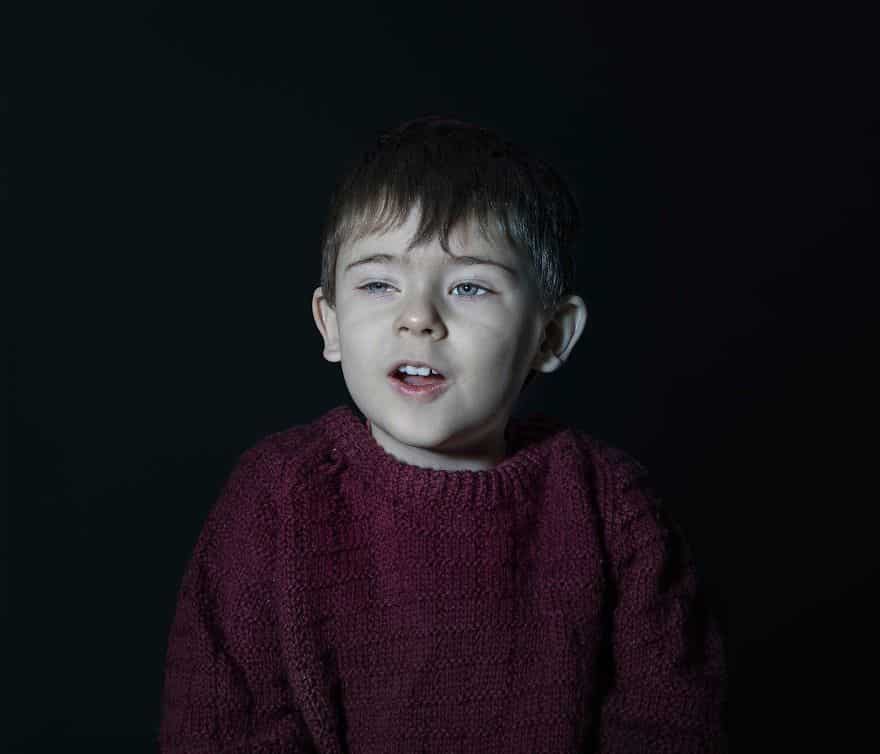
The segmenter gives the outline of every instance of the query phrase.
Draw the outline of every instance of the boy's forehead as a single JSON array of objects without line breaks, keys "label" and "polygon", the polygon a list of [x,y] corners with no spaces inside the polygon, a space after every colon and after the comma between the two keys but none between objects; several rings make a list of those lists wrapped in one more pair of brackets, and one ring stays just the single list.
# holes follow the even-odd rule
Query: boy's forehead
[{"label": "boy's forehead", "polygon": [[[491,216],[484,229],[475,218],[462,219],[450,228],[448,236],[449,250],[456,255],[479,251],[502,261],[516,262],[519,256]],[[411,246],[418,231],[420,216],[417,210],[412,210],[404,222],[386,228],[377,222],[372,222],[361,230],[356,230],[340,249],[340,257],[350,259],[358,252],[380,246],[384,249],[402,253],[421,247]],[[428,239],[424,245],[439,244],[439,233],[435,237]]]}]

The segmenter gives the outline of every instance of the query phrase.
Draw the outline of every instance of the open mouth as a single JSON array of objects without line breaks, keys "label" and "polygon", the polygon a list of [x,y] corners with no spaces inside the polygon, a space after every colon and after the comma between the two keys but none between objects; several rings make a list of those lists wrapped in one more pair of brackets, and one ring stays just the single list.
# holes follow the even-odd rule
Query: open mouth
[{"label": "open mouth", "polygon": [[394,371],[390,376],[395,379],[409,385],[416,386],[428,386],[440,384],[445,381],[444,376],[437,374],[431,374],[426,376],[418,375],[410,375],[403,372]]}]

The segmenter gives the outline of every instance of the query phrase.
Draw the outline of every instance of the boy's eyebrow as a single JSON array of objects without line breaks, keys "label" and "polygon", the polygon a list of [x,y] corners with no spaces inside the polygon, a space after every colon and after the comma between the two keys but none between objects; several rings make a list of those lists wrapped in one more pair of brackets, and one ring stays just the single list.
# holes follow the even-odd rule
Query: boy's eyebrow
[{"label": "boy's eyebrow", "polygon": [[[498,267],[504,270],[517,280],[519,275],[514,268],[491,259],[484,257],[470,255],[458,256],[450,254],[444,258],[444,265],[489,265]],[[399,265],[401,257],[384,253],[376,253],[350,262],[345,268],[343,275],[354,267],[369,263],[382,263]]]}]

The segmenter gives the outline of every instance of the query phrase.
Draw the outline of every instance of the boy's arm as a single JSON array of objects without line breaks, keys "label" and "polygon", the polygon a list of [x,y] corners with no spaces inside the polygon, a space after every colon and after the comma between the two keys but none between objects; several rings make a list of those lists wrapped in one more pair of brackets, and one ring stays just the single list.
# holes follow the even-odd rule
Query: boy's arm
[{"label": "boy's arm", "polygon": [[252,449],[241,456],[201,532],[183,577],[167,648],[159,740],[160,754],[293,754],[313,751],[304,723],[284,677],[272,586],[275,552],[275,516],[269,496],[259,481],[269,473],[258,451]]},{"label": "boy's arm", "polygon": [[645,468],[629,456],[613,469],[614,506],[610,514],[610,553],[616,593],[612,624],[610,688],[602,704],[599,733],[601,754],[633,754],[637,752],[707,754],[728,751],[723,709],[726,690],[726,671],[722,638],[698,584],[690,554],[679,528],[666,514],[650,486]]}]

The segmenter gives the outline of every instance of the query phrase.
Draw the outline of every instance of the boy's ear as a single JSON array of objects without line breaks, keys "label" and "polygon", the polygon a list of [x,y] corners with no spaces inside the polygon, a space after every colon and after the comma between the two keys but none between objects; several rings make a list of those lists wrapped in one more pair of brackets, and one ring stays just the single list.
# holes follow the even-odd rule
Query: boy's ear
[{"label": "boy's ear", "polygon": [[336,313],[324,297],[322,287],[318,287],[313,293],[312,306],[312,311],[315,323],[324,341],[323,355],[326,360],[332,362],[340,362],[341,358]]},{"label": "boy's ear", "polygon": [[532,363],[532,368],[539,372],[548,373],[558,370],[569,357],[584,329],[588,316],[587,308],[582,298],[574,294],[563,297],[553,316],[545,326],[543,339]]}]

